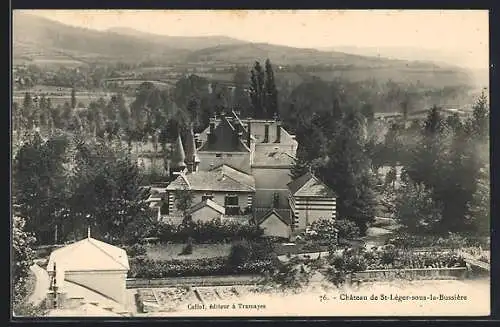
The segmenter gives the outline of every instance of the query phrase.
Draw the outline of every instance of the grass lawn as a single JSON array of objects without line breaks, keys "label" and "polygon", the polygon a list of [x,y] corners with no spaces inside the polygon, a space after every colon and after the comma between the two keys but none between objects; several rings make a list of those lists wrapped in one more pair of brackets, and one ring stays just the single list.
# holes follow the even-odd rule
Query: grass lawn
[{"label": "grass lawn", "polygon": [[302,244],[287,245],[281,244],[275,244],[274,246],[274,250],[277,255],[285,255],[289,253],[293,255],[294,254],[308,253],[321,252],[328,251],[328,247],[317,244],[312,245]]},{"label": "grass lawn", "polygon": [[147,257],[151,259],[160,260],[186,260],[217,257],[228,256],[231,248],[231,244],[193,244],[193,250],[192,254],[186,255],[180,255],[185,245],[186,244],[160,244],[156,245],[147,245]]}]

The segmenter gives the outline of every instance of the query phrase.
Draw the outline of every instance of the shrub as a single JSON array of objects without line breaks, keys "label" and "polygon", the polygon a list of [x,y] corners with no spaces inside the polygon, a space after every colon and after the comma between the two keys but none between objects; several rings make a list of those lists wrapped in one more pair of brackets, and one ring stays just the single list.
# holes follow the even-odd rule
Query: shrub
[{"label": "shrub", "polygon": [[147,251],[146,247],[143,245],[139,244],[135,244],[127,248],[126,249],[127,255],[131,257],[141,256],[146,255]]},{"label": "shrub", "polygon": [[352,221],[348,220],[336,220],[335,223],[335,227],[338,231],[338,237],[344,239],[354,239],[360,236],[360,230],[358,226]]},{"label": "shrub", "polygon": [[232,245],[230,253],[228,259],[229,264],[234,267],[241,265],[245,262],[249,260],[251,257],[251,249],[250,244],[246,241],[241,241]]},{"label": "shrub", "polygon": [[250,241],[245,240],[241,241],[238,241],[233,244],[228,258],[228,262],[232,267],[236,267],[244,264],[245,262],[252,261],[268,260],[272,259],[272,255],[273,251],[271,242],[266,240],[258,241]]},{"label": "shrub", "polygon": [[181,255],[188,255],[192,254],[193,250],[193,245],[191,243],[187,243],[189,244],[186,244],[180,254]]}]

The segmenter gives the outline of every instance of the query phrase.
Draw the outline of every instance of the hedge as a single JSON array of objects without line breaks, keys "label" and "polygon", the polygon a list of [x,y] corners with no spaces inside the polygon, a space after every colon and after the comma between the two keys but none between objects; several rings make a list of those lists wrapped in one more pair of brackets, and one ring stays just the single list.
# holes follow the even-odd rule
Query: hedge
[{"label": "hedge", "polygon": [[194,242],[197,243],[213,244],[218,243],[229,243],[235,240],[241,239],[256,240],[261,238],[263,234],[263,230],[259,226],[251,224],[241,224],[233,222],[220,222],[216,220],[208,222],[193,222],[188,225],[181,225],[177,226],[172,224],[164,223],[160,223],[152,229],[152,233],[148,237],[156,237],[162,242],[167,242],[180,243],[185,242],[190,236]]},{"label": "hedge", "polygon": [[446,236],[422,235],[411,235],[404,233],[399,233],[386,241],[386,244],[392,244],[398,247],[407,248],[425,248],[429,247],[452,248],[459,248],[481,246],[488,246],[488,242],[480,238],[473,238],[456,234],[451,234]]},{"label": "hedge", "polygon": [[258,274],[274,268],[275,263],[272,259],[260,260],[255,260],[249,261],[237,266],[231,265],[227,257],[206,258],[189,260],[154,260],[143,257],[131,258],[129,262],[130,265],[129,278],[158,278],[171,277],[194,276],[213,276],[243,274]]}]

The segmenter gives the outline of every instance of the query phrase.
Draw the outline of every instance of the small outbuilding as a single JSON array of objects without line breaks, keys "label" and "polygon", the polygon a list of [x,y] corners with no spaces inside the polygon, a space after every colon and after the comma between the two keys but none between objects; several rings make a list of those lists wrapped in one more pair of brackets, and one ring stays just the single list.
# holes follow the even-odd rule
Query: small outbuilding
[{"label": "small outbuilding", "polygon": [[291,235],[291,211],[286,209],[277,209],[274,208],[266,210],[255,210],[255,221],[257,225],[263,229],[263,236],[276,238],[289,239]]},{"label": "small outbuilding", "polygon": [[208,222],[214,220],[220,221],[222,217],[225,213],[225,209],[224,207],[209,199],[206,199],[191,207],[187,213],[191,215],[193,221],[204,222]]},{"label": "small outbuilding", "polygon": [[57,285],[63,285],[65,280],[86,288],[122,304],[126,301],[126,280],[129,269],[129,264],[126,251],[120,248],[95,239],[90,237],[90,231],[88,237],[52,252],[49,259],[47,270],[52,277],[55,269]]}]

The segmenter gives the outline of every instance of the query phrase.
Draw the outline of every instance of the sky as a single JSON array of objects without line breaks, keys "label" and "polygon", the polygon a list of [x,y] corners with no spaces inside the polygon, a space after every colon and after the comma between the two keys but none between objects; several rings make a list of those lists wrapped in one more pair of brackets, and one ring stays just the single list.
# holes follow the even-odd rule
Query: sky
[{"label": "sky", "polygon": [[341,46],[372,47],[417,47],[441,52],[461,59],[464,65],[477,68],[487,68],[489,59],[489,34],[488,11],[484,10],[171,10],[165,11],[151,10],[36,10],[28,12],[70,25],[100,30],[116,27],[129,27],[140,31],[163,35],[186,36],[225,35],[243,40],[307,48],[321,48]]}]

